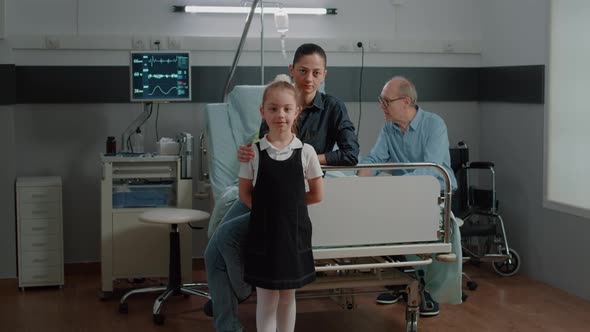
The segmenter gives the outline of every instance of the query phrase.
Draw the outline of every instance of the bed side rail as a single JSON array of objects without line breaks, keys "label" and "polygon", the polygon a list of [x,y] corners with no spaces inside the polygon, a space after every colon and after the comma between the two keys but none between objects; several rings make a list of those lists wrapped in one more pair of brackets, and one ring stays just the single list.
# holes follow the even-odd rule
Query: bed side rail
[{"label": "bed side rail", "polygon": [[332,171],[357,171],[366,169],[371,170],[422,169],[421,168],[435,169],[440,173],[444,181],[444,188],[441,194],[439,203],[443,203],[443,228],[442,233],[444,243],[450,243],[450,224],[452,192],[450,176],[446,169],[439,165],[434,163],[379,163],[377,164],[358,164],[355,166],[322,166],[322,170],[327,172]]},{"label": "bed side rail", "polygon": [[339,264],[317,265],[315,267],[315,271],[318,272],[353,270],[376,269],[390,268],[424,266],[432,263],[432,258],[428,258],[422,260],[398,262],[398,261],[378,263],[347,264]]}]

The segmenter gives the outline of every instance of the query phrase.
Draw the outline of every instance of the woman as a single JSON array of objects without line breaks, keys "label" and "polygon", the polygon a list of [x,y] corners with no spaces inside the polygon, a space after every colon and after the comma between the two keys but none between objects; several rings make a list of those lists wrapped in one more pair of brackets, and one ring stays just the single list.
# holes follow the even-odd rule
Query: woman
[{"label": "woman", "polygon": [[[293,64],[289,65],[289,70],[299,94],[298,103],[303,109],[297,121],[297,134],[303,143],[307,143],[315,147],[321,165],[329,165],[348,166],[357,164],[359,147],[353,123],[350,121],[345,104],[337,98],[318,91],[327,74],[327,56],[323,49],[315,44],[303,44],[295,52]],[[249,146],[240,146],[238,153],[238,159],[242,162],[248,162],[254,155],[253,149]],[[268,131],[268,126],[263,122],[260,131],[260,138]],[[338,145],[338,151],[333,151],[334,145]]]}]

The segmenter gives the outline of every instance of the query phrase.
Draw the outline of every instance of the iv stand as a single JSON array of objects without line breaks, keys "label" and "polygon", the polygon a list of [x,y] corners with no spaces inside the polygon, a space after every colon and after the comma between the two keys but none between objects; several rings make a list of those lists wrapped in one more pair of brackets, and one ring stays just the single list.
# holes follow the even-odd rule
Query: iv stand
[{"label": "iv stand", "polygon": [[263,85],[265,84],[264,75],[264,3],[273,3],[278,4],[281,6],[283,5],[279,2],[264,1],[258,0],[253,0],[251,8],[245,24],[239,44],[238,48],[235,55],[229,74],[226,80],[223,96],[223,102],[227,102],[227,98],[229,91],[229,87],[232,80],[240,57],[242,52],[243,48],[251,23],[253,15],[258,4],[260,4],[261,27],[260,40],[260,70],[261,80],[260,84]]},{"label": "iv stand", "polygon": [[226,103],[228,94],[229,86],[233,77],[246,39],[255,10],[260,0],[254,0],[251,7],[249,14],[242,33],[238,48],[234,57],[233,63],[226,81],[224,89],[223,100]]},{"label": "iv stand", "polygon": [[136,118],[134,120],[124,131],[121,136],[121,152],[128,153],[133,152],[128,147],[128,142],[131,135],[135,132],[138,127],[144,124],[151,114],[150,107],[152,106],[152,102],[143,103],[143,112]]},{"label": "iv stand", "polygon": [[263,0],[260,4],[261,14],[260,13],[261,22],[260,43],[260,70],[261,78],[260,85],[264,85],[265,84],[264,79],[264,2]]}]

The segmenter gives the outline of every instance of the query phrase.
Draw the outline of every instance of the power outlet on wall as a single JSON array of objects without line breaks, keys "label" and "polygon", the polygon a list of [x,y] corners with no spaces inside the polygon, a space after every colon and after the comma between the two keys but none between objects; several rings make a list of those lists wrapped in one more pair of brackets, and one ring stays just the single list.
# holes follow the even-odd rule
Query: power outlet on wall
[{"label": "power outlet on wall", "polygon": [[443,48],[443,52],[446,53],[453,53],[455,50],[455,45],[450,41],[446,41],[444,44]]},{"label": "power outlet on wall", "polygon": [[46,36],[45,39],[45,47],[48,49],[58,49],[60,46],[60,42],[58,38],[53,36]]},{"label": "power outlet on wall", "polygon": [[174,50],[178,50],[182,48],[182,39],[179,37],[175,37],[172,36],[168,37],[168,43],[167,41],[168,47],[168,49]]},{"label": "power outlet on wall", "polygon": [[148,38],[144,37],[134,36],[132,39],[132,49],[137,50],[142,50],[147,49],[149,45],[149,41]]},{"label": "power outlet on wall", "polygon": [[379,45],[377,41],[371,40],[367,42],[367,46],[366,46],[370,52],[378,52],[379,50]]}]

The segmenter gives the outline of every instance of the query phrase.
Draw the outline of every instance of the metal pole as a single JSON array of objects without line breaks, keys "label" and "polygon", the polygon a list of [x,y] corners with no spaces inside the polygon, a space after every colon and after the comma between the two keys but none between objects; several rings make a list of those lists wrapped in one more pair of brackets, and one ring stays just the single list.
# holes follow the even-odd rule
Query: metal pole
[{"label": "metal pole", "polygon": [[264,7],[264,2],[260,2],[261,13],[260,18],[261,18],[260,49],[260,55],[261,69],[260,67],[261,73],[261,80],[260,84],[263,85],[265,84],[264,79]]},{"label": "metal pole", "polygon": [[226,102],[230,83],[232,79],[244,45],[250,26],[255,10],[260,0],[254,0],[246,22],[243,30],[239,45],[237,50],[225,84],[224,90],[223,101]]}]

